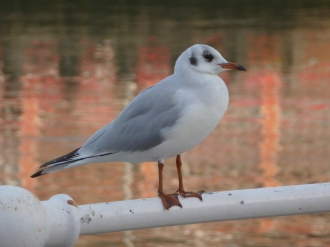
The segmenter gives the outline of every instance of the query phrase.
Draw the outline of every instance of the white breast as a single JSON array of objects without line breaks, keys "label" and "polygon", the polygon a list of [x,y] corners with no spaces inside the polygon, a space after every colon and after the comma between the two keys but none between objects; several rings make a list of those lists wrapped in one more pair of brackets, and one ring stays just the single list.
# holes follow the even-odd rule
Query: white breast
[{"label": "white breast", "polygon": [[165,141],[157,147],[155,147],[155,154],[159,155],[163,159],[165,159],[187,151],[201,142],[212,132],[219,123],[223,116],[227,108],[229,99],[228,91],[226,86],[220,77],[210,77],[213,79],[206,81],[202,87],[183,88],[182,90],[178,90],[175,96],[177,103],[181,105],[183,109],[181,118],[177,122],[174,127],[164,131],[163,134],[165,138]]}]

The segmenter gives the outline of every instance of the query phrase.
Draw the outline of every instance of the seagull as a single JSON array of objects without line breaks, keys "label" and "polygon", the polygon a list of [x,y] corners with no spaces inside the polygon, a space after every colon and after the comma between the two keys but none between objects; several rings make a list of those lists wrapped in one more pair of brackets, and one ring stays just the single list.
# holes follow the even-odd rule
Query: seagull
[{"label": "seagull", "polygon": [[[133,163],[152,162],[158,162],[158,173],[159,177],[158,194],[166,210],[174,206],[182,207],[178,197],[179,193],[183,198],[196,197],[202,201],[203,190],[196,192],[185,191],[183,187],[181,154],[202,142],[216,127],[223,117],[228,106],[229,94],[225,83],[217,74],[229,70],[236,70],[247,71],[242,65],[225,60],[217,50],[205,44],[197,44],[190,47],[179,56],[175,64],[174,73],[156,84],[142,91],[127,105],[117,118],[100,129],[95,133],[79,148],[65,155],[52,160],[40,166],[36,173],[31,176],[33,178],[60,170],[91,163],[110,162],[129,162]],[[163,192],[163,176],[164,160],[175,156],[179,183],[178,190],[170,195]]]}]

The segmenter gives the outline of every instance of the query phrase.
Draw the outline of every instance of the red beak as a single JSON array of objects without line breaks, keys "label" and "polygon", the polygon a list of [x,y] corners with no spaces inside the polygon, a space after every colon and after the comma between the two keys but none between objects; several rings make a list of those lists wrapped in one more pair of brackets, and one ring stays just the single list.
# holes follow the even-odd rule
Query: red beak
[{"label": "red beak", "polygon": [[232,70],[239,70],[246,71],[246,70],[242,65],[235,63],[231,62],[227,62],[229,63],[219,64],[222,68],[224,68]]}]

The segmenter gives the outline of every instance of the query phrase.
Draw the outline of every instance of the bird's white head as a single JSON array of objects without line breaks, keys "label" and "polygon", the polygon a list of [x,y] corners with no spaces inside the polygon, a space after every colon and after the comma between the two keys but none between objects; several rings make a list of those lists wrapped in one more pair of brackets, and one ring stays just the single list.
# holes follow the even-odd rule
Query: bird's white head
[{"label": "bird's white head", "polygon": [[221,54],[215,49],[207,45],[201,44],[197,44],[190,47],[180,55],[176,62],[174,70],[176,72],[181,70],[190,69],[201,73],[217,75],[221,72],[228,70],[240,70],[247,71],[244,67],[240,65],[235,63],[229,62],[223,58]]}]

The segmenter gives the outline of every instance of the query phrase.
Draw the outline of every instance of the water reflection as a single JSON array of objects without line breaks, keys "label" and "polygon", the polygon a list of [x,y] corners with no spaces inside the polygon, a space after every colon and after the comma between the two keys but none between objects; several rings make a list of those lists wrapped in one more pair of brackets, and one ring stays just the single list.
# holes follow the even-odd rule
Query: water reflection
[{"label": "water reflection", "polygon": [[[183,155],[185,186],[192,190],[202,188],[213,191],[320,182],[328,182],[330,175],[328,167],[330,160],[330,112],[329,87],[330,65],[327,51],[330,47],[329,4],[322,1],[291,1],[287,3],[250,1],[248,6],[242,1],[222,3],[191,1],[189,5],[154,2],[127,5],[114,1],[107,4],[72,1],[68,3],[51,3],[46,6],[20,2],[16,5],[9,3],[0,12],[0,183],[23,186],[44,200],[57,193],[69,194],[80,204],[157,196],[157,170],[155,164],[147,163],[139,165],[122,163],[88,165],[33,179],[29,177],[40,164],[80,146],[91,134],[114,118],[137,93],[172,73],[175,60],[182,51],[194,43],[207,43],[218,49],[228,60],[241,63],[249,70],[245,73],[227,73],[222,75],[228,86],[231,96],[229,108],[221,124],[202,144]],[[323,214],[172,227],[81,237],[77,246],[293,246],[328,246],[329,242],[328,214]],[[165,171],[165,189],[173,191],[178,187],[174,159],[169,159]]]}]

